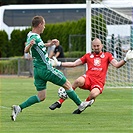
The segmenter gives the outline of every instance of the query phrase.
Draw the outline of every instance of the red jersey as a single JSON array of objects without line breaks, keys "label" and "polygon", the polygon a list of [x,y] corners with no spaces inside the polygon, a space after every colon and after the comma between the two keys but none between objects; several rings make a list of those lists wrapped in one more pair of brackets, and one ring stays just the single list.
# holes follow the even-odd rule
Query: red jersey
[{"label": "red jersey", "polygon": [[113,58],[114,60],[114,58],[111,53],[107,52],[101,52],[100,54],[90,53],[85,54],[84,56],[80,58],[83,64],[87,63],[88,70],[86,71],[86,75],[90,77],[92,79],[97,80],[104,84],[105,82],[106,75],[109,64],[110,63]]}]

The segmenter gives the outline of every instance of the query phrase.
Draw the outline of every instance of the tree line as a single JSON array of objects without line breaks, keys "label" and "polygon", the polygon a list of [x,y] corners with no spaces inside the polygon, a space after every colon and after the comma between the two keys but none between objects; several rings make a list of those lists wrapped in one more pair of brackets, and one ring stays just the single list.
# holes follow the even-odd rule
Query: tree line
[{"label": "tree line", "polygon": [[[64,52],[68,52],[70,50],[69,47],[69,35],[85,35],[86,33],[86,18],[83,18],[77,21],[73,21],[53,24],[47,24],[47,28],[45,30],[43,34],[41,34],[41,37],[45,43],[47,40],[55,38],[59,39],[62,46],[64,50]],[[24,51],[24,44],[26,40],[27,36],[27,33],[32,29],[30,28],[20,31],[21,30],[13,30],[13,32],[11,34],[11,38],[12,39],[8,40],[8,36],[6,32],[4,31],[0,31],[0,57],[7,57],[22,56]],[[103,43],[105,48],[104,48],[106,51],[106,40],[107,32],[106,23],[102,15],[98,15],[100,16],[93,16],[92,19],[92,26],[91,24],[92,30],[92,40],[96,37],[100,38],[100,39],[105,41],[101,43]],[[86,38],[79,38],[79,36],[76,40],[72,40],[71,42],[72,46],[72,51],[86,51]],[[99,22],[97,21],[98,19],[99,21]],[[78,27],[80,28],[77,28]]]}]

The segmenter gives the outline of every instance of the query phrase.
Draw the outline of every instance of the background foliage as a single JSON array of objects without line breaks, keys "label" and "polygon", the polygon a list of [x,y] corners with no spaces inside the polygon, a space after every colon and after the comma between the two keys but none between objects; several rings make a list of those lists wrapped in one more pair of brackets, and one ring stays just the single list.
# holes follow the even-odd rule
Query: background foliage
[{"label": "background foliage", "polygon": [[[46,27],[43,34],[41,34],[41,36],[44,42],[47,42],[47,40],[57,38],[59,41],[60,39],[60,44],[61,44],[64,50],[64,52],[68,52],[69,50],[69,35],[85,35],[86,33],[86,18],[83,18],[77,21],[69,21],[61,23],[51,24],[46,24]],[[32,28],[29,28],[21,31],[17,29],[13,30],[13,31],[11,34],[11,38],[9,41],[8,38],[7,33],[4,31],[0,31],[0,52],[1,56],[0,57],[10,57],[19,56],[23,56],[24,50],[24,44],[26,40],[27,34],[31,29]],[[106,48],[106,38],[107,32],[106,24],[102,16],[100,15],[101,16],[96,16],[92,17],[93,24],[92,25],[92,29],[95,29],[94,33],[97,33],[97,36],[92,34],[92,39],[96,38],[94,37],[99,37],[104,40],[105,40],[103,43],[105,46]],[[85,52],[86,50],[86,41],[85,37],[81,38],[78,38],[73,41],[72,39],[72,51],[78,51]],[[101,19],[99,20],[103,22],[100,24],[99,22],[97,25],[97,19]],[[95,28],[93,27],[96,26]],[[101,29],[102,27],[102,31]],[[104,36],[104,39],[103,38]]]},{"label": "background foliage", "polygon": [[6,52],[9,47],[8,46],[9,42],[8,41],[8,36],[6,32],[4,31],[0,31],[0,57],[6,57],[7,55],[7,53]]}]

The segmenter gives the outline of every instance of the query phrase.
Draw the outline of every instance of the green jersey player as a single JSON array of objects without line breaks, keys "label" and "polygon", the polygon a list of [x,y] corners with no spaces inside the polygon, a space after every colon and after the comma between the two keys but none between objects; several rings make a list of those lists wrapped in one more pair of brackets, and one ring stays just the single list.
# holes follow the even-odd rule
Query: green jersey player
[{"label": "green jersey player", "polygon": [[25,52],[31,52],[32,58],[33,58],[34,72],[34,83],[36,87],[37,93],[38,91],[37,95],[32,96],[22,103],[18,105],[13,105],[12,108],[12,113],[11,118],[14,122],[15,121],[18,114],[24,109],[36,103],[38,103],[45,100],[46,94],[46,87],[47,81],[49,81],[64,88],[65,88],[66,92],[70,99],[72,99],[76,104],[79,108],[80,110],[84,110],[88,105],[90,103],[86,102],[81,102],[81,101],[75,92],[76,91],[73,91],[71,83],[69,82],[63,74],[63,73],[56,69],[51,66],[50,60],[46,51],[46,47],[51,46],[54,44],[58,43],[58,41],[57,39],[53,39],[50,43],[46,43],[44,44],[40,36],[41,32],[42,34],[45,28],[45,21],[43,17],[41,16],[34,16],[32,20],[32,31],[28,33],[27,38],[27,43],[25,48]]}]

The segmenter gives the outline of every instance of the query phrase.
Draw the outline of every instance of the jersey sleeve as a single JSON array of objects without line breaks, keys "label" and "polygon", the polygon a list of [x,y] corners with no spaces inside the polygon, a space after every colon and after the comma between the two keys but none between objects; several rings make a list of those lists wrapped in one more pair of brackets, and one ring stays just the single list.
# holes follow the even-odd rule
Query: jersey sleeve
[{"label": "jersey sleeve", "polygon": [[81,60],[83,64],[87,62],[87,54],[86,54],[79,59]]},{"label": "jersey sleeve", "polygon": [[[26,46],[30,44],[30,41],[34,39],[35,42],[36,42],[37,38],[37,36],[35,35],[30,36],[32,37],[27,38]],[[35,43],[35,44],[36,44],[36,43]]]},{"label": "jersey sleeve", "polygon": [[108,52],[109,60],[110,63],[114,58],[112,54]]},{"label": "jersey sleeve", "polygon": [[61,54],[62,48],[60,47],[58,47],[57,52],[60,52]]}]

